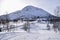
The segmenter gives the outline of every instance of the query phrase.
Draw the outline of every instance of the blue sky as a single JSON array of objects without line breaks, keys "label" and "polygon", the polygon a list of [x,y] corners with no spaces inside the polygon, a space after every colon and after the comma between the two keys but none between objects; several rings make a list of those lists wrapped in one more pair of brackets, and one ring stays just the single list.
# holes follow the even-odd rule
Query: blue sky
[{"label": "blue sky", "polygon": [[54,8],[55,10],[56,6],[60,6],[60,0],[0,0],[0,15],[6,14],[6,12],[10,13],[15,11],[20,10],[26,6],[28,5],[32,5],[43,9],[51,13],[52,15],[54,11]]}]

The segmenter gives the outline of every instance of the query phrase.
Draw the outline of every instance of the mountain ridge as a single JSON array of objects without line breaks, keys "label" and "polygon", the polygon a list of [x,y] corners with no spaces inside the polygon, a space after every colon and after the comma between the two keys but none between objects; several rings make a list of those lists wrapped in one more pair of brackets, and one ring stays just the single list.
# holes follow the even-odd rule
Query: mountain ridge
[{"label": "mountain ridge", "polygon": [[27,6],[25,7],[21,10],[16,11],[9,14],[7,14],[9,18],[9,20],[12,20],[22,18],[20,17],[27,18],[38,17],[38,16],[41,17],[47,17],[51,16],[49,17],[55,16],[51,14],[41,8],[39,8],[32,6]]}]

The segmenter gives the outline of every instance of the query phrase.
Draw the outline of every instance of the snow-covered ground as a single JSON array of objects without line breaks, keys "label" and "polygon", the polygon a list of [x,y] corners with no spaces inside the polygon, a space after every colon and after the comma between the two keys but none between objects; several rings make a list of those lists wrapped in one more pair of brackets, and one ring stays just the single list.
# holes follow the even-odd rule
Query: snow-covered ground
[{"label": "snow-covered ground", "polygon": [[41,32],[29,32],[31,33],[23,32],[14,32],[4,33],[0,33],[0,40],[60,40],[60,34],[56,33],[53,31],[41,30],[39,31]]},{"label": "snow-covered ground", "polygon": [[60,33],[58,31],[57,33],[53,31],[52,26],[52,24],[50,24],[51,28],[51,30],[47,30],[47,29],[46,25],[48,24],[41,24],[36,22],[32,22],[30,25],[30,32],[29,33],[25,31],[22,29],[20,28],[22,27],[17,27],[15,31],[13,32],[0,32],[0,40],[60,40]]}]

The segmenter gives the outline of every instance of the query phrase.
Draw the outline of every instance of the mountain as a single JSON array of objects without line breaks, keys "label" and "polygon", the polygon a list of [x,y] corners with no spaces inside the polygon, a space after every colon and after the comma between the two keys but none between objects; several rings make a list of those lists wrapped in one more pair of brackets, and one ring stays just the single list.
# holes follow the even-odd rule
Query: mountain
[{"label": "mountain", "polygon": [[23,18],[28,18],[39,17],[37,16],[42,17],[47,17],[45,18],[50,17],[56,17],[52,15],[46,11],[40,8],[39,8],[32,6],[27,6],[25,7],[21,10],[16,11],[9,14],[8,15],[9,20],[11,20]]}]

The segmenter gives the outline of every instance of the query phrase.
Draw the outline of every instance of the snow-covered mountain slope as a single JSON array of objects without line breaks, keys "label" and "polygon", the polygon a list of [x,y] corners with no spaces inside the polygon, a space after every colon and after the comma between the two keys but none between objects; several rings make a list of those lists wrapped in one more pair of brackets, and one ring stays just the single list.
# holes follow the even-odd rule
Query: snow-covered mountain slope
[{"label": "snow-covered mountain slope", "polygon": [[17,19],[22,18],[20,17],[27,18],[38,17],[38,16],[41,17],[50,17],[48,16],[52,17],[54,15],[52,15],[46,11],[40,8],[39,8],[32,6],[27,6],[25,7],[21,10],[16,11],[9,14],[8,15],[10,20]]},{"label": "snow-covered mountain slope", "polygon": [[52,15],[50,14],[46,11],[40,8],[39,8],[32,6],[28,6],[22,9],[23,12],[21,13],[30,14],[36,16],[45,17],[49,17],[47,16]]}]

